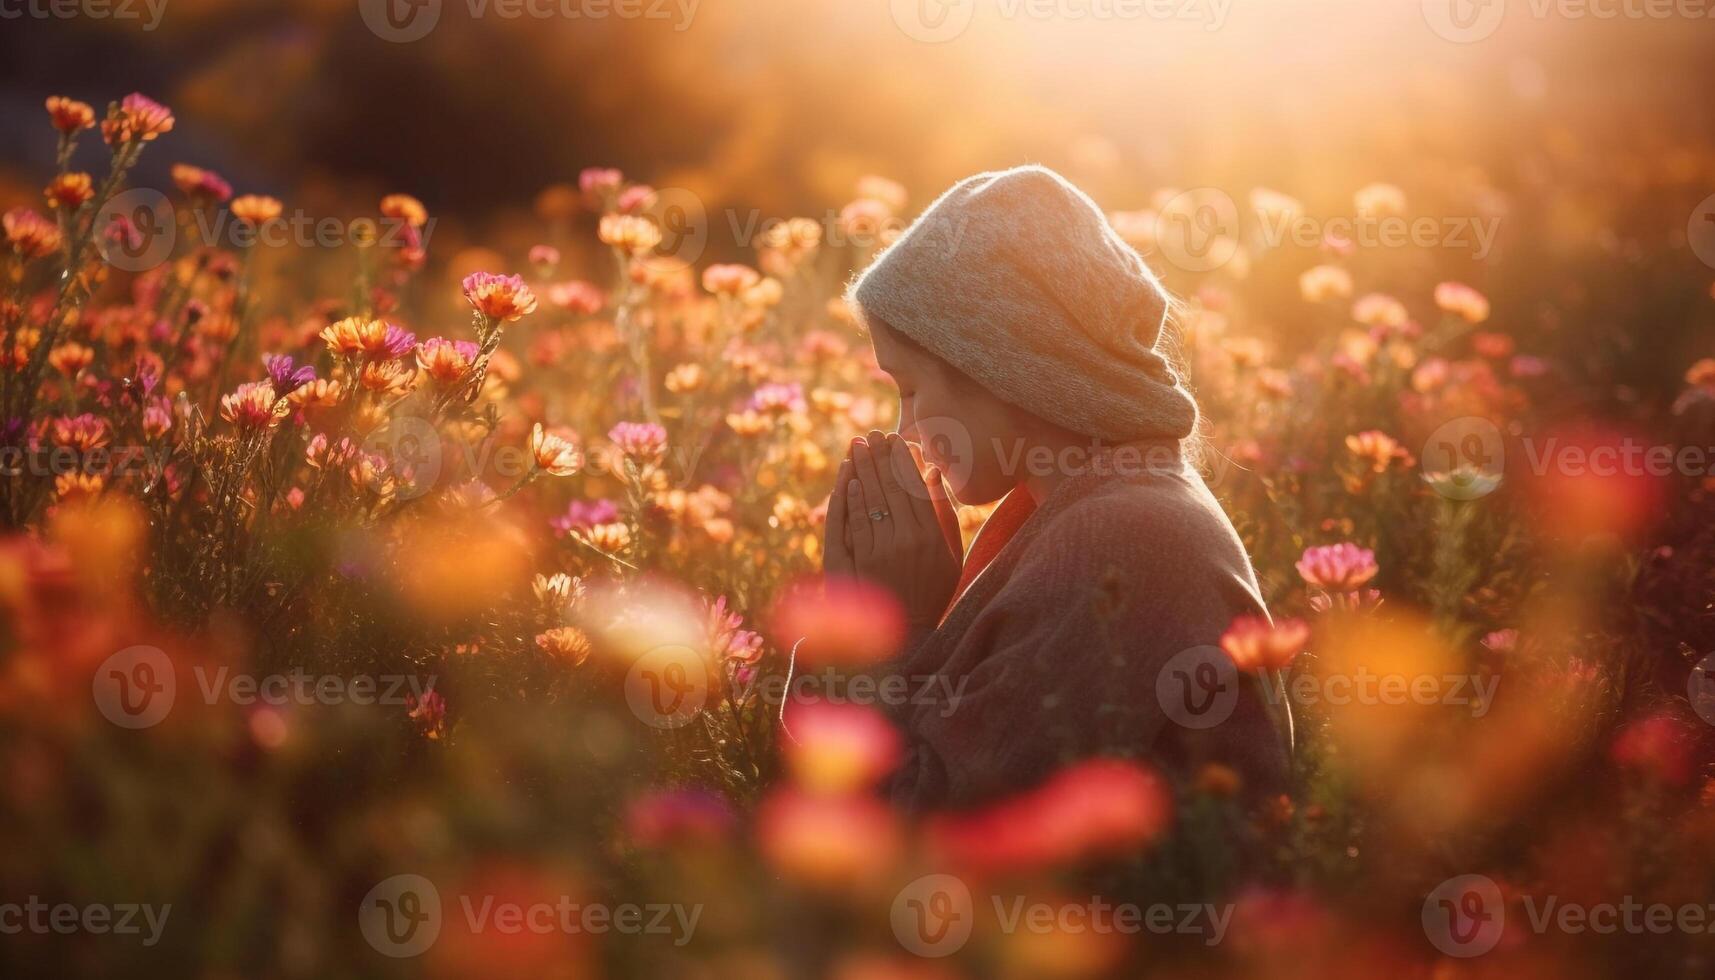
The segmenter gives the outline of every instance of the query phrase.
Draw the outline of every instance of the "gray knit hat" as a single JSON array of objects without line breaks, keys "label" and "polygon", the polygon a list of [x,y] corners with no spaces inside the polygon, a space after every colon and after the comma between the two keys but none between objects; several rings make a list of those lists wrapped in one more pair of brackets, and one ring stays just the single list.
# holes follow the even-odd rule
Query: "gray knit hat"
[{"label": "gray knit hat", "polygon": [[1165,318],[1167,295],[1139,255],[1116,234],[1094,201],[1058,174],[1039,165],[975,175],[956,184],[928,208],[854,283],[848,295],[862,315],[886,322],[1009,403],[1076,432],[1114,442],[1187,437],[1196,424],[1196,405],[1156,346]]}]

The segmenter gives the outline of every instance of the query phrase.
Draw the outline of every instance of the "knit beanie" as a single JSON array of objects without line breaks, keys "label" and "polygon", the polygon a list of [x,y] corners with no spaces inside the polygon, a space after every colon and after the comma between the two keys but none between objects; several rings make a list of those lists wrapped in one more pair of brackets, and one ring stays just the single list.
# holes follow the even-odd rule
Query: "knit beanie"
[{"label": "knit beanie", "polygon": [[847,294],[862,316],[882,320],[1012,405],[1078,433],[1117,443],[1189,436],[1197,419],[1196,404],[1156,345],[1165,321],[1168,296],[1139,255],[1117,235],[1096,203],[1062,176],[1039,165],[966,177],[940,197],[860,275]]}]

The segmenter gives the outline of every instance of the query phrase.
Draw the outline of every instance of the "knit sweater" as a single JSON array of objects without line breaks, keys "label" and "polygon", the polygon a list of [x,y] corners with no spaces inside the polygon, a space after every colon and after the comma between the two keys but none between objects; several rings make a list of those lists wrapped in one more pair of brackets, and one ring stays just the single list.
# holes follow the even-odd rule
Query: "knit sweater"
[{"label": "knit sweater", "polygon": [[[935,677],[935,689],[958,692],[943,703],[911,703],[894,712],[908,746],[890,789],[895,802],[912,813],[975,806],[1033,787],[1066,764],[1096,756],[1136,757],[1186,777],[1208,762],[1220,762],[1239,772],[1249,796],[1281,792],[1287,780],[1292,725],[1278,678],[1240,675],[1216,648],[1221,635],[1239,614],[1266,615],[1250,563],[1230,523],[1195,470],[1182,464],[1123,476],[1088,473],[1064,479],[997,549],[987,524],[971,549],[993,553],[933,631],[915,634],[890,669],[914,683]],[[996,513],[1017,523],[1022,508],[1004,501]],[[1207,708],[1201,715],[1177,709],[1180,697]],[[1205,660],[1220,668],[1196,669]]]}]

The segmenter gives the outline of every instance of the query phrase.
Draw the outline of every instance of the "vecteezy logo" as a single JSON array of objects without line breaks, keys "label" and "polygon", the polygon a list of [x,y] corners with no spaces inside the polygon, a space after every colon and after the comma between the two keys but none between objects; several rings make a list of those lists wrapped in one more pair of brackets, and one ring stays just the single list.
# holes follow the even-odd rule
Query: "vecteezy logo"
[{"label": "vecteezy logo", "polygon": [[1497,945],[1504,929],[1506,909],[1499,889],[1494,881],[1483,875],[1470,874],[1454,877],[1443,882],[1426,897],[1421,912],[1425,935],[1438,950],[1449,956],[1464,958],[1479,956],[1490,951]]},{"label": "vecteezy logo", "polygon": [[914,425],[916,438],[926,462],[938,468],[956,494],[968,484],[974,468],[975,458],[973,440],[969,429],[956,419],[949,417],[931,417],[916,420]]},{"label": "vecteezy logo", "polygon": [[1711,195],[1700,203],[1694,211],[1687,228],[1688,243],[1696,256],[1706,265],[1715,268],[1715,195]]},{"label": "vecteezy logo", "polygon": [[703,708],[710,694],[710,670],[706,659],[695,649],[681,644],[668,644],[653,648],[638,659],[628,671],[624,686],[627,701],[636,716],[651,726],[664,729],[675,729],[690,723]]},{"label": "vecteezy logo", "polygon": [[1426,22],[1433,32],[1447,41],[1463,44],[1475,43],[1493,35],[1503,21],[1505,14],[1505,0],[1422,0],[1422,10]]},{"label": "vecteezy logo", "polygon": [[933,958],[951,955],[963,947],[972,933],[974,925],[974,905],[969,888],[960,878],[947,874],[929,874],[910,882],[896,896],[891,907],[891,924],[896,938],[907,951],[919,956]]},{"label": "vecteezy logo", "polygon": [[107,658],[97,669],[92,682],[92,693],[98,710],[113,724],[129,729],[149,728],[161,722],[172,709],[176,695],[176,670],[165,652],[155,647],[139,645],[126,648]]},{"label": "vecteezy logo", "polygon": [[105,261],[114,268],[130,272],[143,272],[157,267],[169,259],[176,244],[177,230],[174,208],[164,194],[149,188],[135,188],[111,197],[96,214],[93,226],[99,251]]},{"label": "vecteezy logo", "polygon": [[1420,470],[1424,478],[1438,494],[1453,500],[1473,500],[1489,494],[1500,485],[1504,473],[1505,445],[1499,428],[1487,419],[1476,415],[1449,420],[1432,432],[1422,448]]},{"label": "vecteezy logo", "polygon": [[1218,646],[1204,645],[1181,651],[1165,663],[1157,678],[1156,691],[1158,702],[1169,719],[1186,728],[1200,730],[1211,728],[1227,720],[1235,708],[1239,693],[1239,678],[1233,662]]},{"label": "vecteezy logo", "polygon": [[441,14],[442,0],[359,0],[360,14],[364,22],[377,37],[395,43],[409,43],[427,36],[436,26]]},{"label": "vecteezy logo", "polygon": [[[386,463],[385,471],[376,471],[370,478],[372,491],[382,491],[390,480],[393,496],[399,500],[414,499],[434,489],[441,471],[442,461],[442,445],[438,429],[428,420],[407,412],[391,417],[388,422],[370,434],[362,443],[362,452],[380,456]],[[339,451],[330,447],[329,454]],[[357,459],[344,461],[350,464]]]},{"label": "vecteezy logo", "polygon": [[1207,272],[1222,267],[1238,253],[1240,226],[1238,210],[1231,196],[1216,188],[1204,187],[1182,192],[1171,199],[1157,215],[1156,241],[1163,255],[1174,265],[1188,272]]},{"label": "vecteezy logo", "polygon": [[372,888],[364,898],[358,912],[360,930],[371,946],[384,955],[397,958],[415,957],[426,951],[438,938],[442,924],[441,899],[433,883],[423,876],[415,874],[399,874],[386,879]]},{"label": "vecteezy logo", "polygon": [[662,237],[653,252],[666,265],[688,268],[700,260],[709,238],[709,223],[706,209],[701,198],[693,192],[684,188],[671,187],[658,189],[648,213],[653,217]]},{"label": "vecteezy logo", "polygon": [[891,0],[891,12],[894,22],[907,36],[924,43],[942,43],[953,40],[962,35],[972,22],[976,4],[975,0]]}]

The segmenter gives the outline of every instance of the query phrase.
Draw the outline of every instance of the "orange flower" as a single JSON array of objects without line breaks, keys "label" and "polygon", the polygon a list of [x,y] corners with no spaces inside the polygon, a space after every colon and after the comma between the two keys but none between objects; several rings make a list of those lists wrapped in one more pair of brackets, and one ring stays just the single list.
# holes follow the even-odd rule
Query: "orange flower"
[{"label": "orange flower", "polygon": [[759,273],[747,266],[736,264],[718,264],[711,266],[703,272],[702,282],[705,290],[713,294],[735,297],[741,295],[761,281]]},{"label": "orange flower", "polygon": [[1333,299],[1346,299],[1352,295],[1354,283],[1350,272],[1338,266],[1328,265],[1319,265],[1308,270],[1301,275],[1299,280],[1301,295],[1307,302],[1318,303]]},{"label": "orange flower", "polygon": [[358,316],[341,319],[320,332],[319,337],[333,354],[342,357],[356,357],[378,348],[384,344],[388,325],[384,321]]},{"label": "orange flower", "polygon": [[132,93],[124,98],[118,105],[111,108],[101,127],[103,138],[110,146],[117,147],[128,144],[151,141],[174,128],[175,120],[170,110],[165,106],[139,93]]},{"label": "orange flower", "polygon": [[44,195],[50,207],[75,210],[93,198],[94,192],[91,176],[86,173],[74,172],[57,175],[44,191]]},{"label": "orange flower", "polygon": [[49,363],[57,370],[68,377],[74,377],[93,361],[94,352],[91,348],[75,342],[69,342],[55,347],[48,355]]},{"label": "orange flower", "polygon": [[31,209],[19,207],[6,212],[0,220],[8,240],[14,251],[26,260],[44,257],[58,251],[63,241],[58,227]]},{"label": "orange flower", "polygon": [[640,216],[607,214],[601,219],[598,234],[602,242],[626,252],[633,253],[647,251],[659,244],[662,238],[661,231],[652,220]]},{"label": "orange flower", "polygon": [[537,299],[521,277],[514,275],[500,275],[478,272],[463,279],[462,287],[465,297],[472,307],[492,321],[513,322],[537,310]]},{"label": "orange flower", "polygon": [[587,660],[592,648],[588,635],[573,627],[557,627],[536,635],[535,642],[539,648],[553,656],[568,661],[574,666],[581,665]]},{"label": "orange flower", "polygon": [[232,214],[237,218],[252,225],[259,226],[278,219],[284,211],[282,202],[272,197],[260,195],[245,195],[232,200],[228,206]]},{"label": "orange flower", "polygon": [[582,455],[572,443],[556,435],[546,432],[540,422],[533,426],[530,444],[532,454],[536,467],[555,476],[568,476],[576,472],[582,465]]},{"label": "orange flower", "polygon": [[1265,616],[1238,616],[1220,639],[1220,645],[1240,670],[1256,672],[1285,669],[1304,649],[1310,634],[1309,626],[1301,620],[1289,619],[1272,625]]},{"label": "orange flower", "polygon": [[61,96],[51,96],[46,101],[46,107],[55,128],[66,135],[94,126],[95,111],[89,104]]},{"label": "orange flower", "polygon": [[476,344],[466,341],[456,341],[443,338],[431,338],[418,346],[416,353],[417,364],[437,386],[449,386],[463,380],[470,372],[478,352]]},{"label": "orange flower", "polygon": [[428,222],[428,214],[424,205],[417,198],[404,194],[389,194],[382,199],[379,206],[380,211],[383,216],[391,219],[403,221],[412,228],[421,228]]},{"label": "orange flower", "polygon": [[1392,460],[1402,455],[1398,441],[1377,429],[1346,436],[1345,444],[1349,452],[1361,460],[1367,462],[1376,473],[1384,472]]},{"label": "orange flower", "polygon": [[359,372],[359,383],[365,390],[384,395],[400,394],[413,388],[417,373],[402,362],[394,360],[366,361]]},{"label": "orange flower", "polygon": [[288,396],[288,402],[291,408],[299,410],[332,408],[340,403],[340,388],[336,381],[324,378],[314,380],[293,390]]},{"label": "orange flower", "polygon": [[701,366],[693,363],[679,364],[669,371],[664,380],[664,384],[668,391],[677,394],[693,393],[702,387],[704,380],[704,373]]}]

